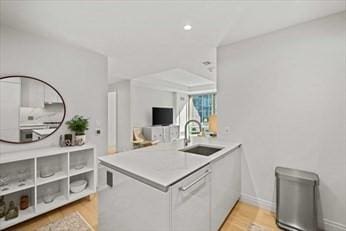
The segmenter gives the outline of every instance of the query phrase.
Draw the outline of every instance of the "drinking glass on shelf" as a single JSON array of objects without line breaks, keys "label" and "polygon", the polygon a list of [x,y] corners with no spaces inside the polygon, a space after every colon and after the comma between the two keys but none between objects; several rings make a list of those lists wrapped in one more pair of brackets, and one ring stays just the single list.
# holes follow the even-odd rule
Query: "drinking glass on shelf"
[{"label": "drinking glass on shelf", "polygon": [[24,169],[19,169],[17,173],[18,173],[18,182],[25,182],[28,178],[28,169],[26,168],[22,168]]},{"label": "drinking glass on shelf", "polygon": [[19,184],[18,186],[24,186],[26,183],[27,178],[28,180],[28,169],[26,168],[22,168],[24,169],[19,169],[17,172],[18,176],[18,180]]},{"label": "drinking glass on shelf", "polygon": [[79,170],[83,168],[87,165],[87,161],[86,160],[82,158],[78,158],[74,167],[74,169]]},{"label": "drinking glass on shelf", "polygon": [[5,186],[8,186],[9,181],[10,177],[9,177],[8,173],[3,173],[5,174],[0,175],[0,185],[1,191],[4,191],[8,189],[9,188]]},{"label": "drinking glass on shelf", "polygon": [[45,190],[45,193],[43,197],[43,202],[47,204],[53,202],[56,197],[56,194],[55,194],[53,189],[51,187],[47,187]]}]

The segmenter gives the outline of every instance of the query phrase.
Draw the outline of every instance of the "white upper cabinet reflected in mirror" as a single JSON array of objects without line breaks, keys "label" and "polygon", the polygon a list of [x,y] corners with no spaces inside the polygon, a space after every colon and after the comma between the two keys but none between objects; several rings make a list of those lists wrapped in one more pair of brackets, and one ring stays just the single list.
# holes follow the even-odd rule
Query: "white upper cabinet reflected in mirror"
[{"label": "white upper cabinet reflected in mirror", "polygon": [[64,102],[60,94],[51,86],[43,81],[32,77],[22,76],[12,76],[8,77],[0,77],[0,141],[12,143],[27,143],[37,141],[45,138],[53,133],[59,128],[63,121],[65,116],[65,107]]}]

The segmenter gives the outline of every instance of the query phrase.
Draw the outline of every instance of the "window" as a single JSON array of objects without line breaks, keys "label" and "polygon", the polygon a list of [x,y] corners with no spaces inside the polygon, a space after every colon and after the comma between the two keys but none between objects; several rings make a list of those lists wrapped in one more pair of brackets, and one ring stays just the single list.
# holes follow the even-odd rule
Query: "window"
[{"label": "window", "polygon": [[[215,99],[216,95],[214,92],[213,94],[193,95],[190,96],[189,101],[189,119],[194,119],[200,122],[201,122],[202,128],[206,131],[208,131],[208,127],[209,117],[214,114],[215,114],[216,110],[216,106]],[[199,132],[198,127],[198,125],[193,124],[190,126],[190,130],[191,134]]]}]

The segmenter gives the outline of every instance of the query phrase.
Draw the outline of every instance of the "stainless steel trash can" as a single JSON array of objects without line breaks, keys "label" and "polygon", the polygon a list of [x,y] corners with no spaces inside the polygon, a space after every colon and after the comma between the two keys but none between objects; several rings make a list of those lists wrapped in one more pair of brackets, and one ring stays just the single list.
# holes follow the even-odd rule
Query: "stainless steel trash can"
[{"label": "stainless steel trash can", "polygon": [[279,227],[286,230],[292,230],[317,231],[317,207],[316,198],[319,181],[319,176],[315,173],[282,167],[278,167],[275,169],[276,183],[276,222]]}]

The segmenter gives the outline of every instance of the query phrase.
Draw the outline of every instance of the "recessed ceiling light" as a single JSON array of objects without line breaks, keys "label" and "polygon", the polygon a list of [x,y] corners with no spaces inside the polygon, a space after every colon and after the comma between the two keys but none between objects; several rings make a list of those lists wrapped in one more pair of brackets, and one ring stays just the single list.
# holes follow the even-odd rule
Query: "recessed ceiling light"
[{"label": "recessed ceiling light", "polygon": [[190,31],[192,28],[192,26],[188,24],[187,23],[184,27],[185,32],[186,31]]}]

